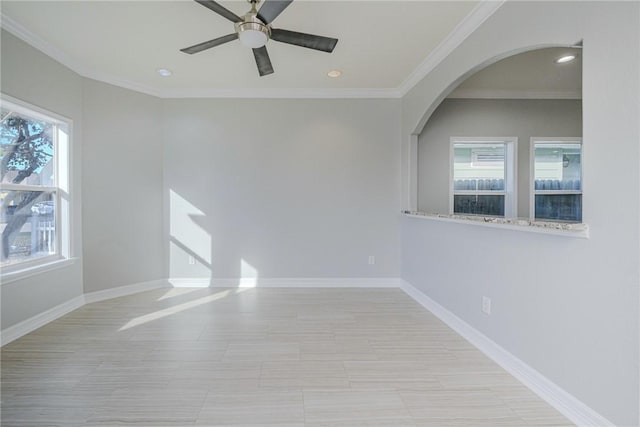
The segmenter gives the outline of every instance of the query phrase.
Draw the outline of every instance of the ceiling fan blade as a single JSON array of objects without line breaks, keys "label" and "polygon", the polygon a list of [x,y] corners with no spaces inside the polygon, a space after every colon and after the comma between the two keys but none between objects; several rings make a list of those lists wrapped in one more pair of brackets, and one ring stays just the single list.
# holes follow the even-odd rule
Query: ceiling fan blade
[{"label": "ceiling fan blade", "polygon": [[314,35],[279,29],[271,29],[271,39],[281,42],[326,52],[332,52],[337,44],[338,39]]},{"label": "ceiling fan blade", "polygon": [[264,0],[264,2],[258,13],[258,17],[263,23],[268,24],[272,22],[293,0]]},{"label": "ceiling fan blade", "polygon": [[252,49],[256,63],[260,76],[264,76],[270,74],[274,72],[266,47],[262,46],[263,47]]},{"label": "ceiling fan blade", "polygon": [[212,0],[194,0],[198,3],[204,6],[220,15],[229,20],[235,23],[238,22],[242,22],[242,18],[238,16],[224,7],[217,3]]},{"label": "ceiling fan blade", "polygon": [[232,34],[226,35],[218,38],[200,43],[180,50],[185,53],[190,54],[194,54],[213,47],[229,42],[238,38],[237,32]]}]

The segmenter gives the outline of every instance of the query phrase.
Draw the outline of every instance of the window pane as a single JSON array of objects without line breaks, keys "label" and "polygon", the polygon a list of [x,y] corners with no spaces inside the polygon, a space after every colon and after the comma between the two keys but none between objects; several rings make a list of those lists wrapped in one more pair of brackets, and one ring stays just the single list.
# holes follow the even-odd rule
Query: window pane
[{"label": "window pane", "polygon": [[460,179],[454,181],[454,190],[459,191],[504,191],[504,179]]},{"label": "window pane", "polygon": [[577,222],[582,222],[582,194],[560,194],[556,195],[535,195],[535,219],[559,220]]},{"label": "window pane", "polygon": [[56,193],[39,191],[1,191],[0,196],[1,205],[0,212],[1,252],[1,267],[53,254],[56,252],[55,225],[56,207],[54,202]]},{"label": "window pane", "polygon": [[454,195],[454,213],[459,214],[469,214],[495,216],[504,216],[505,195]]},{"label": "window pane", "polygon": [[535,159],[535,190],[581,190],[581,144],[577,143],[535,143],[534,147]]},{"label": "window pane", "polygon": [[505,167],[505,143],[454,143],[454,169],[453,173],[454,185],[454,190],[504,191]]},{"label": "window pane", "polygon": [[29,117],[3,108],[0,112],[1,121],[0,128],[0,146],[1,182],[42,186],[55,186],[54,173],[55,173],[53,157],[54,153],[53,133],[54,123]]}]

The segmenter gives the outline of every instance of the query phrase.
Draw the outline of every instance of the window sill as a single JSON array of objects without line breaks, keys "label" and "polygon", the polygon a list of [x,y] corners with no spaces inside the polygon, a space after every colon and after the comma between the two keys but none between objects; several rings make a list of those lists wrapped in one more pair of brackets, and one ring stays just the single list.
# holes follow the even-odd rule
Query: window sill
[{"label": "window sill", "polygon": [[508,218],[477,216],[438,214],[432,213],[403,211],[404,215],[408,217],[463,224],[528,232],[535,233],[586,239],[589,239],[589,229],[587,224],[581,223],[569,223],[545,221],[533,221],[528,219],[518,218]]},{"label": "window sill", "polygon": [[63,259],[60,259],[24,268],[19,270],[3,273],[0,279],[0,284],[3,285],[27,278],[36,275],[57,269],[63,268],[74,264],[78,258],[67,258]]}]

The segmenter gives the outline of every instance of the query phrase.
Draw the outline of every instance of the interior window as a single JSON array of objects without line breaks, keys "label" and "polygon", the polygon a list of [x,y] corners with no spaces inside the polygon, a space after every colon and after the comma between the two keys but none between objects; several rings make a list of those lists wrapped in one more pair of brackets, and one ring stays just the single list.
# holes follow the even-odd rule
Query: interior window
[{"label": "interior window", "polygon": [[537,138],[532,138],[531,144],[533,153],[531,157],[533,161],[534,181],[533,196],[534,200],[531,204],[533,211],[531,216],[536,219],[577,222],[582,222],[582,145],[580,139],[553,140]]},{"label": "interior window", "polygon": [[514,139],[508,140],[492,140],[484,138],[472,139],[452,138],[452,203],[451,212],[455,214],[483,215],[488,216],[511,216],[514,211],[515,196],[513,192],[514,148]]}]

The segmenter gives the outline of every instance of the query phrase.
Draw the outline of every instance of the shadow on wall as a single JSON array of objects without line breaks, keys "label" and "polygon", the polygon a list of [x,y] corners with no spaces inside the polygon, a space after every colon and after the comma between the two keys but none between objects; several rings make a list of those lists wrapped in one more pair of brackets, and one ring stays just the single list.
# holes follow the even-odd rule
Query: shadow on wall
[{"label": "shadow on wall", "polygon": [[[207,287],[214,284],[214,280],[216,276],[212,257],[214,241],[206,220],[206,214],[171,188],[169,192],[169,275],[171,283],[175,286]],[[258,270],[241,257],[236,264],[234,278],[216,280],[222,285],[238,287],[256,287],[258,280]]]}]

